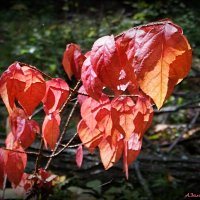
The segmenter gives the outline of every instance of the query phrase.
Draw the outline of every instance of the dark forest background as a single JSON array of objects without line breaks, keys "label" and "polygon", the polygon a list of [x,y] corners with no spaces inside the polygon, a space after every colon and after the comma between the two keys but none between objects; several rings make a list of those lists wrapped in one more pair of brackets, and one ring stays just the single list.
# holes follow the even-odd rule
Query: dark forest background
[{"label": "dark forest background", "polygon": [[[200,75],[200,0],[168,0],[164,1],[160,0],[137,0],[133,1],[129,0],[116,1],[112,0],[36,0],[1,0],[0,5],[0,69],[1,73],[12,63],[16,60],[34,65],[54,77],[59,76],[69,81],[61,66],[62,56],[66,44],[73,42],[79,44],[85,52],[89,50],[96,39],[107,34],[117,34],[132,27],[165,18],[169,18],[182,27],[193,49],[193,64],[189,75],[175,90],[163,109],[156,111],[154,122],[144,139],[143,150],[137,161],[130,168],[130,177],[127,182],[119,164],[109,171],[104,171],[98,159],[98,152],[90,157],[86,151],[83,168],[79,170],[72,159],[76,158],[73,150],[67,151],[52,166],[52,171],[59,175],[51,199],[80,199],[133,200],[146,200],[150,199],[157,200],[181,200],[189,193],[200,194]],[[0,139],[5,138],[5,123],[7,114],[0,101]],[[80,117],[76,116],[70,128],[71,133],[75,130],[75,122]],[[28,170],[33,163],[30,159]],[[73,85],[74,81],[68,82]]]}]

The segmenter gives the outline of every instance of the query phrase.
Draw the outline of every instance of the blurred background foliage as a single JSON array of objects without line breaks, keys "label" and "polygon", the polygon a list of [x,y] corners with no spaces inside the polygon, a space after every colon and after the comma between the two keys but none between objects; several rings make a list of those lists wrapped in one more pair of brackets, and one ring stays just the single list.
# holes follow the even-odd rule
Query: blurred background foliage
[{"label": "blurred background foliage", "polygon": [[185,1],[179,0],[170,0],[166,1],[158,0],[149,1],[147,0],[135,1],[129,0],[119,1],[111,0],[107,1],[103,0],[98,1],[92,0],[62,0],[33,1],[19,0],[1,0],[0,9],[0,53],[0,62],[1,70],[3,70],[16,60],[25,62],[36,66],[47,72],[60,76],[63,72],[61,65],[62,55],[66,44],[73,42],[79,44],[82,48],[84,52],[88,51],[91,47],[94,41],[101,36],[108,34],[117,34],[134,26],[161,19],[165,18],[169,18],[182,27],[186,36],[187,36],[193,47],[195,55],[200,56],[200,51],[198,47],[200,46],[199,34],[200,30],[200,4],[198,0]]},{"label": "blurred background foliage", "polygon": [[[198,0],[134,0],[123,0],[119,1],[111,0],[49,0],[44,1],[38,0],[1,0],[0,9],[0,72],[4,71],[9,65],[15,61],[19,61],[34,65],[50,75],[67,78],[61,64],[63,52],[67,43],[75,43],[79,44],[85,53],[89,50],[96,39],[107,34],[117,34],[132,27],[165,18],[169,18],[181,26],[193,49],[193,67],[190,73],[190,77],[200,73],[200,1]],[[104,184],[101,180],[90,180],[94,182],[81,182],[76,176],[70,177],[64,177],[60,176],[55,188],[55,192],[51,199],[64,199],[68,197],[75,199],[117,199],[121,200],[128,199],[133,199],[144,200],[150,198],[139,182],[119,180],[107,184],[102,191],[100,186]],[[144,174],[146,178],[155,200],[183,199],[185,194],[199,188],[195,183],[188,183],[187,181],[175,179],[171,174],[162,173],[154,174]],[[180,85],[176,89],[177,94],[170,97],[165,106],[180,106],[190,104],[191,99],[198,103],[200,98],[199,83],[199,79],[191,79],[185,81]],[[168,127],[166,129],[162,127],[162,131],[152,128],[147,135],[148,140],[153,143],[155,152],[161,152],[159,144],[164,145],[168,142],[176,140],[180,136],[181,132],[179,128],[173,126],[172,128]],[[194,110],[181,110],[178,112],[173,112],[169,115],[168,113],[161,117],[159,116],[155,117],[154,125],[164,122],[177,125],[182,124],[189,124],[196,115]],[[1,118],[5,117],[5,109],[0,107],[0,112]],[[174,154],[181,152],[179,155],[183,155],[182,149],[177,149]],[[5,127],[5,121],[1,121],[1,127]],[[199,150],[195,150],[195,153],[200,152]],[[193,149],[198,147],[193,145]],[[184,150],[188,148],[184,146]]]}]

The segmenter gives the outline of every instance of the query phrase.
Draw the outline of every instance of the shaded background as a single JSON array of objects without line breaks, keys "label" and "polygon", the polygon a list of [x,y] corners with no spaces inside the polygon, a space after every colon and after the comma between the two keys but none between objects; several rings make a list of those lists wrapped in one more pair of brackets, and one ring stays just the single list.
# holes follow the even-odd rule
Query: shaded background
[{"label": "shaded background", "polygon": [[[130,178],[126,182],[120,163],[108,171],[104,171],[98,157],[98,152],[91,156],[86,151],[83,168],[79,170],[72,159],[75,158],[73,149],[68,150],[54,161],[51,169],[60,176],[51,199],[59,199],[69,197],[73,199],[142,199],[160,199],[164,200],[173,199],[183,199],[187,192],[200,194],[200,121],[199,117],[200,109],[200,12],[200,1],[196,0],[185,1],[177,0],[163,1],[159,0],[149,1],[145,0],[139,1],[126,0],[122,1],[107,0],[49,0],[43,1],[9,0],[1,0],[0,9],[0,72],[4,71],[8,66],[16,60],[34,65],[51,75],[55,77],[63,77],[73,86],[74,81],[69,82],[61,64],[62,56],[66,44],[73,42],[79,44],[85,52],[89,50],[96,39],[107,34],[117,34],[132,27],[165,18],[169,18],[182,27],[193,49],[193,64],[189,76],[178,86],[161,111],[156,111],[153,124],[144,139],[143,150],[137,161],[130,168]],[[1,141],[5,136],[5,121],[7,114],[1,102],[0,111],[1,120],[0,125]],[[75,133],[75,124],[79,117],[77,109],[77,115],[71,125],[68,136],[70,139],[70,133]],[[29,165],[35,161],[30,159]],[[26,169],[31,171],[31,166]]]}]

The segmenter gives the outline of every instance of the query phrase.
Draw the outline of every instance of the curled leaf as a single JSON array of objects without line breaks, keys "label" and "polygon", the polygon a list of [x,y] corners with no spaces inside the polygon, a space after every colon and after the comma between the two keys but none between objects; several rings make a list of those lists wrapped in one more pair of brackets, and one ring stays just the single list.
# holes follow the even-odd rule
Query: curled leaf
[{"label": "curled leaf", "polygon": [[59,110],[67,99],[67,98],[69,95],[69,87],[68,85],[63,79],[59,78],[54,78],[46,82],[46,93],[42,101],[43,101],[45,113],[48,114],[52,113]]},{"label": "curled leaf", "polygon": [[79,80],[81,75],[81,68],[83,63],[85,59],[85,57],[81,52],[80,46],[76,44],[71,43],[66,46],[66,49],[63,55],[63,58],[62,62],[64,69],[67,74],[70,80],[73,75],[75,76],[77,80]]}]

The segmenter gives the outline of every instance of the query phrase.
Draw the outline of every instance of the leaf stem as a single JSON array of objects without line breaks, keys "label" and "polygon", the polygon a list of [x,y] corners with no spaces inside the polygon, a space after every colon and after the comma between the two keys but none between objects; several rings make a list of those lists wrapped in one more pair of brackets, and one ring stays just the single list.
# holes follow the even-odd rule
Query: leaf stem
[{"label": "leaf stem", "polygon": [[34,174],[36,174],[38,170],[42,156],[44,156],[42,154],[44,143],[44,141],[42,137],[41,138],[40,145],[38,154],[36,159],[35,166]]},{"label": "leaf stem", "polygon": [[18,153],[22,153],[32,155],[38,156],[38,153],[37,152],[23,151],[15,150],[2,147],[4,150],[9,151],[15,152]]},{"label": "leaf stem", "polygon": [[32,66],[28,64],[21,62],[17,61],[16,60],[17,64],[18,62],[21,67],[24,66],[26,66],[37,71],[43,75],[44,76],[48,78],[48,79],[52,79],[52,77],[45,73],[40,70],[34,66]]}]

